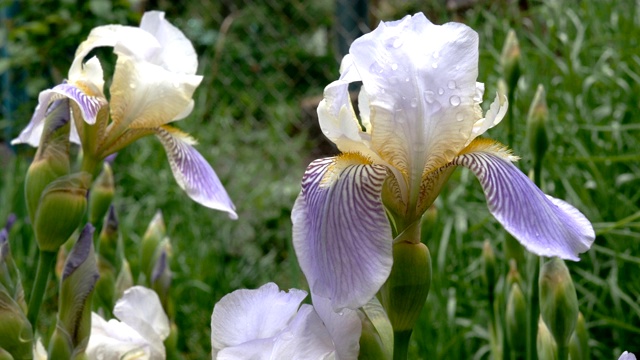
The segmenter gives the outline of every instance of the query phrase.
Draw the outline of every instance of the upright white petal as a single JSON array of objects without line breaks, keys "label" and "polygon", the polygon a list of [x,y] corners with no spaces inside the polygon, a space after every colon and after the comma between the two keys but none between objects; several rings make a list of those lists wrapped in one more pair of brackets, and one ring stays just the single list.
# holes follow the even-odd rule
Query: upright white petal
[{"label": "upright white petal", "polygon": [[[148,340],[143,337],[134,329],[125,323],[112,319],[107,322],[102,317],[95,313],[92,313],[91,334],[86,352],[87,356],[91,359],[138,359],[143,360],[148,359],[152,359],[152,350]],[[164,356],[159,357],[164,359]]]}]

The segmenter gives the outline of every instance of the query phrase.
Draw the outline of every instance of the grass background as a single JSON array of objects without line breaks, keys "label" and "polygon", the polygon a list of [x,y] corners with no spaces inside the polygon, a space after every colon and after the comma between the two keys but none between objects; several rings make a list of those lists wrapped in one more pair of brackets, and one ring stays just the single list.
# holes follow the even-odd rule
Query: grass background
[{"label": "grass background", "polygon": [[[217,2],[184,6],[165,1],[150,2],[191,38],[200,56],[200,73],[206,78],[195,94],[196,108],[179,126],[199,139],[198,149],[210,161],[237,206],[239,221],[230,221],[225,214],[206,209],[193,202],[176,186],[160,143],[151,138],[142,139],[119,154],[113,166],[117,185],[116,206],[130,257],[134,262],[141,236],[156,210],[162,210],[173,245],[173,288],[180,334],[179,347],[185,359],[201,359],[210,357],[210,316],[214,304],[224,295],[238,288],[255,288],[271,280],[283,288],[307,288],[292,249],[290,213],[305,166],[326,148],[300,104],[321,94],[323,87],[338,76],[337,54],[333,47],[336,8],[332,1],[236,2],[224,5]],[[480,80],[487,85],[486,97],[493,93],[501,71],[497,61],[508,29],[514,28],[521,44],[523,73],[513,107],[516,136],[513,148],[522,159],[518,165],[527,172],[532,163],[525,140],[525,116],[538,83],[545,85],[550,113],[548,125],[550,144],[542,173],[545,191],[578,207],[593,222],[597,235],[595,246],[577,263],[569,263],[589,332],[593,358],[614,359],[624,350],[640,352],[640,190],[640,109],[637,96],[640,92],[640,3],[632,1],[555,1],[533,2],[480,1],[466,10],[452,11],[440,3],[404,2],[401,7],[382,0],[370,3],[372,21],[396,19],[421,10],[435,23],[460,20],[480,33]],[[481,253],[483,240],[490,239],[504,268],[503,245],[505,233],[487,211],[481,188],[470,172],[459,168],[437,199],[438,220],[424,240],[433,253],[434,279],[427,303],[412,339],[410,358],[463,359],[488,357],[488,303],[482,280]],[[0,126],[5,141],[14,137],[28,121],[38,92],[59,82],[65,75],[75,48],[93,26],[110,23],[136,24],[141,14],[122,1],[54,2],[26,1],[2,31],[4,57],[0,63],[0,75],[11,76],[3,85],[3,115]],[[24,270],[25,289],[33,278],[35,251],[23,201],[22,184],[33,150],[25,147],[7,148],[6,143],[0,150],[0,223],[12,212],[20,217],[10,236],[11,245]],[[506,126],[497,126],[486,135],[506,142]]]}]

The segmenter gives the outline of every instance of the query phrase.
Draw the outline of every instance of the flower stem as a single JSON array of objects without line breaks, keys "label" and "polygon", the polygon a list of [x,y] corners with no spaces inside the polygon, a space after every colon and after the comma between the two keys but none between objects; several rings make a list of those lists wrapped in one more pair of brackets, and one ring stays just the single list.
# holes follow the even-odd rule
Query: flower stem
[{"label": "flower stem", "polygon": [[530,283],[529,286],[529,307],[527,315],[527,335],[526,349],[527,353],[526,360],[537,360],[537,355],[536,342],[538,330],[539,308],[539,285],[538,280],[542,263],[542,258],[530,253],[529,262],[533,264],[533,269],[528,271],[531,275],[529,279]]},{"label": "flower stem", "polygon": [[394,341],[393,360],[406,360],[408,356],[408,350],[410,338],[411,338],[412,330],[405,330],[401,331],[394,331]]},{"label": "flower stem", "polygon": [[27,317],[31,324],[35,332],[37,319],[47,285],[50,271],[56,259],[56,253],[48,251],[40,251],[38,262],[36,277],[33,286],[30,299],[29,300]]}]

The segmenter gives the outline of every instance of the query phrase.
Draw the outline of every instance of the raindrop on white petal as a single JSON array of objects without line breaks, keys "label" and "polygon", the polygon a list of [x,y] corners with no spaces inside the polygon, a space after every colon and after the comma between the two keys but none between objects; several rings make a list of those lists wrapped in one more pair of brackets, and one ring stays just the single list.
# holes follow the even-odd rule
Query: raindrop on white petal
[{"label": "raindrop on white petal", "polygon": [[378,74],[383,72],[383,69],[381,65],[377,62],[373,62],[370,66],[369,70],[371,74],[372,73],[376,73]]},{"label": "raindrop on white petal", "polygon": [[402,46],[403,44],[403,40],[399,37],[394,40],[392,45],[394,48],[398,48]]},{"label": "raindrop on white petal", "polygon": [[444,89],[442,88],[438,88],[438,95],[443,95],[444,93]]},{"label": "raindrop on white petal", "polygon": [[438,65],[435,61],[433,64],[432,62],[432,67],[433,69],[437,69],[438,67]]},{"label": "raindrop on white petal", "polygon": [[455,89],[456,87],[456,82],[452,80],[448,82],[448,88],[451,89]]},{"label": "raindrop on white petal", "polygon": [[412,98],[410,102],[411,107],[413,107],[413,108],[417,107],[418,102],[417,98]]},{"label": "raindrop on white petal", "polygon": [[439,58],[439,54],[437,51],[433,53],[433,57],[434,59],[438,59]]},{"label": "raindrop on white petal", "polygon": [[458,112],[456,115],[456,120],[459,121],[463,121],[464,119],[464,113],[462,112]]},{"label": "raindrop on white petal", "polygon": [[391,69],[393,70],[397,70],[398,68],[398,64],[395,63],[391,65]]},{"label": "raindrop on white petal", "polygon": [[134,83],[130,83],[129,86],[131,89],[135,89],[136,88],[136,84]]},{"label": "raindrop on white petal", "polygon": [[434,102],[434,96],[435,96],[434,92],[430,90],[427,90],[423,93],[425,101],[430,104]]},{"label": "raindrop on white petal", "polygon": [[405,79],[405,82],[409,82],[410,80],[409,76],[408,78],[407,76]]},{"label": "raindrop on white petal", "polygon": [[386,92],[387,91],[383,88],[381,88],[380,91],[381,94],[385,94]]},{"label": "raindrop on white petal", "polygon": [[339,316],[343,316],[344,315],[344,311],[343,313],[342,311],[338,313]]},{"label": "raindrop on white petal", "polygon": [[451,105],[453,106],[457,106],[460,105],[461,101],[460,97],[456,95],[452,95],[449,100]]}]

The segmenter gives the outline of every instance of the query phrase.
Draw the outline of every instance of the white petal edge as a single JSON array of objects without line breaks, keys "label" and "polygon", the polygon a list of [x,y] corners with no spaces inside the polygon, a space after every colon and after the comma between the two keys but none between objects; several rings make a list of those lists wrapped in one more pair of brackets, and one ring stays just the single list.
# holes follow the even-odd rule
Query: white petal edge
[{"label": "white petal edge", "polygon": [[114,319],[106,321],[96,313],[92,313],[91,324],[91,333],[87,347],[86,354],[91,359],[97,359],[101,358],[108,359],[151,359],[151,347],[148,341],[129,325]]},{"label": "white petal edge", "polygon": [[335,347],[336,359],[341,360],[356,359],[359,353],[360,345],[359,343],[362,331],[362,323],[356,310],[345,309],[338,313],[332,310],[330,299],[312,294],[312,298],[313,306],[318,315],[322,320],[329,333]]}]

